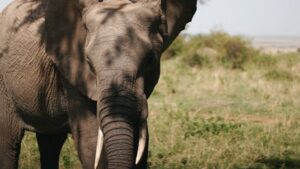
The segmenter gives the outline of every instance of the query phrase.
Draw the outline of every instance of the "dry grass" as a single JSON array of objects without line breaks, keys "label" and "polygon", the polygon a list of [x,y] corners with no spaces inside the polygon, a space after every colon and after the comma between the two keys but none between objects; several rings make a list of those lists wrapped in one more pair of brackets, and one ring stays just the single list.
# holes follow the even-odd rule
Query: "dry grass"
[{"label": "dry grass", "polygon": [[[151,117],[150,121],[151,127],[151,168],[159,169],[172,168],[261,168],[300,168],[300,113],[300,84],[296,72],[300,72],[300,55],[291,56],[270,56],[277,60],[277,64],[266,67],[260,67],[249,64],[247,69],[242,71],[219,68],[192,69],[183,65],[177,60],[170,60],[164,63],[160,83],[154,95],[150,100]],[[271,70],[284,71],[289,75],[293,75],[294,78],[275,77],[271,79],[265,76]],[[287,57],[291,57],[293,62],[286,61]]]}]

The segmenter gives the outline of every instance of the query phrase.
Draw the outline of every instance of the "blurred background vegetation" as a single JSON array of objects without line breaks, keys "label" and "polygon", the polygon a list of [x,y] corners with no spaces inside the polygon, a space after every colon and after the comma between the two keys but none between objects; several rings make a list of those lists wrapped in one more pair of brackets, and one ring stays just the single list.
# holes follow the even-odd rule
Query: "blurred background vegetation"
[{"label": "blurred background vegetation", "polygon": [[253,48],[250,41],[243,37],[239,36],[232,36],[222,31],[214,31],[207,35],[186,36],[182,35],[178,37],[170,47],[164,54],[162,58],[163,60],[172,59],[170,58],[180,57],[183,62],[188,65],[194,67],[219,67],[221,66],[225,68],[235,69],[239,69],[243,70],[246,64],[260,62],[261,59],[265,59],[265,62],[269,62],[266,60],[273,59],[263,54],[258,50]]},{"label": "blurred background vegetation", "polygon": [[[221,31],[215,31],[210,34],[193,36],[182,35],[178,37],[172,45],[164,54],[162,58],[162,66],[160,82],[149,100],[149,107],[150,111],[149,118],[150,141],[149,164],[149,169],[286,169],[300,169],[300,113],[300,53],[278,53],[274,54],[266,53],[252,47],[250,40],[239,36],[233,36]],[[32,133],[27,133],[23,143],[20,164],[21,169],[36,169],[39,165],[39,156],[36,142]],[[76,153],[71,136],[64,146],[60,161],[61,169],[81,169]]]}]

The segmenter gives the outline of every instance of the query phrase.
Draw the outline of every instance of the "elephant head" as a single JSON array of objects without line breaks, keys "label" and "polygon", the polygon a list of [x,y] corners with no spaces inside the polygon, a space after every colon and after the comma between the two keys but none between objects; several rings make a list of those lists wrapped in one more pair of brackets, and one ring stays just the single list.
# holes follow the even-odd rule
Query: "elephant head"
[{"label": "elephant head", "polygon": [[[79,90],[84,95],[97,102],[97,115],[99,126],[95,165],[96,169],[100,159],[105,159],[107,168],[132,169],[140,160],[144,153],[148,137],[147,130],[147,121],[148,111],[147,100],[159,79],[161,54],[171,43],[190,20],[195,13],[197,0],[105,0],[101,1],[95,0],[76,0],[75,6],[77,13],[70,13],[65,10],[54,8],[64,14],[56,17],[58,12],[50,10],[46,16],[46,27],[49,31],[45,38],[47,49],[53,53],[52,58],[63,77]],[[62,18],[61,27],[57,28],[57,20],[50,20],[58,17]],[[56,7],[58,3],[68,4],[72,2],[65,0],[52,4]],[[61,29],[61,33],[51,33],[52,29]],[[73,5],[64,5],[67,10]],[[65,35],[58,38],[60,34]]]},{"label": "elephant head", "polygon": [[160,19],[161,21],[159,2],[135,3],[124,1],[105,1],[101,3],[96,3],[84,9],[83,20],[88,31],[85,47],[86,55],[96,75],[97,87],[97,112],[100,124],[98,136],[98,143],[95,167],[96,167],[103,147],[108,161],[107,168],[133,168],[134,163],[138,163],[142,156],[146,145],[148,108],[147,107],[147,98],[150,94],[158,80],[159,74],[159,62],[163,39],[163,35],[159,27]]}]

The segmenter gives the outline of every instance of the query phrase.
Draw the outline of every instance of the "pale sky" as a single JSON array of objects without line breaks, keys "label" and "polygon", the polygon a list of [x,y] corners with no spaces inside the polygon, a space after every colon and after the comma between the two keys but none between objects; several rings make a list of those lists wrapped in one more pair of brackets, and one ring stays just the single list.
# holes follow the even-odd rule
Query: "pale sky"
[{"label": "pale sky", "polygon": [[[208,33],[212,30],[221,29],[232,34],[238,34],[250,36],[264,35],[269,36],[296,36],[300,37],[300,0],[210,0],[207,4],[203,6],[199,4],[197,12],[192,22],[188,27],[186,32],[191,34]],[[0,10],[1,10],[12,0],[0,0]]]},{"label": "pale sky", "polygon": [[216,29],[221,29],[232,34],[253,35],[289,36],[296,36],[300,37],[300,0],[209,0],[208,4],[204,5],[205,6],[198,5],[197,13],[189,27],[187,32],[192,33],[207,33],[211,30]]}]

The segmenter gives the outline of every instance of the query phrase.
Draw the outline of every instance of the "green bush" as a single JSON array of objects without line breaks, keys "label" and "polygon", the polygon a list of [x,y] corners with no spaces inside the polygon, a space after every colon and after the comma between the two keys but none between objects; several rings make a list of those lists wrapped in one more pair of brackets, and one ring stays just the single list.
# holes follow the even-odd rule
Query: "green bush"
[{"label": "green bush", "polygon": [[230,67],[234,69],[243,69],[243,66],[247,60],[249,60],[252,56],[253,58],[254,51],[250,46],[249,48],[248,42],[239,37],[231,37],[233,38],[228,38],[225,44],[224,45],[225,50],[225,54],[223,58],[224,62],[229,64]]},{"label": "green bush", "polygon": [[278,57],[272,55],[264,54],[254,54],[252,59],[251,62],[256,66],[258,66],[264,68],[270,68],[275,67],[278,61]]},{"label": "green bush", "polygon": [[183,51],[184,50],[185,40],[183,36],[178,36],[167,50],[163,53],[162,58],[164,60],[168,59],[173,58],[180,55]]},{"label": "green bush", "polygon": [[[208,66],[215,65],[223,65],[223,66],[235,69],[243,69],[244,64],[256,54],[257,54],[257,51],[251,47],[250,43],[246,40],[239,36],[230,36],[229,34],[222,32],[213,32],[208,35],[199,35],[193,37],[187,41],[182,49],[181,55],[183,59],[181,60],[191,66],[198,66],[202,67],[208,65]],[[210,49],[215,52],[208,53],[203,52],[203,49]]]},{"label": "green bush", "polygon": [[195,66],[202,67],[206,65],[209,65],[210,63],[209,59],[206,55],[202,55],[199,53],[195,52],[195,53],[190,54],[186,57],[183,58],[183,61],[189,65],[194,67]]}]

